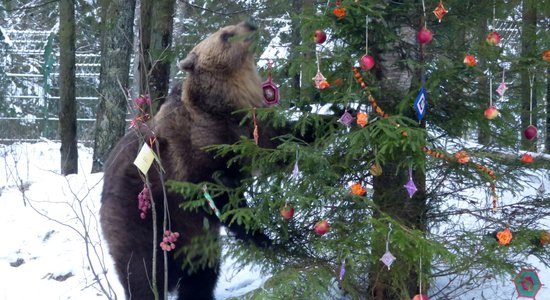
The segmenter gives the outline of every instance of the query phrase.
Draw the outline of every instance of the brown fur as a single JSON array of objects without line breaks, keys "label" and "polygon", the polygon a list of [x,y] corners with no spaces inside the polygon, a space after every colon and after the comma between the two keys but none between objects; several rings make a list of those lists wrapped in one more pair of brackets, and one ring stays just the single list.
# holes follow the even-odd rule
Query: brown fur
[{"label": "brown fur", "polygon": [[[243,135],[251,137],[252,124],[238,125],[244,114],[232,114],[237,110],[262,106],[261,83],[250,50],[251,42],[248,37],[256,29],[246,23],[225,27],[198,44],[180,64],[180,68],[188,72],[188,76],[181,89],[177,87],[149,125],[130,132],[116,145],[106,165],[100,214],[102,228],[115,262],[116,270],[129,298],[144,300],[153,298],[149,282],[152,273],[151,264],[153,243],[158,246],[161,240],[153,241],[151,214],[144,220],[140,219],[137,196],[143,187],[143,181],[133,161],[142,143],[143,137],[147,140],[154,133],[159,143],[159,154],[164,168],[163,179],[197,183],[211,180],[214,172],[220,172],[222,181],[229,186],[237,186],[242,176],[238,167],[227,168],[226,159],[216,158],[201,149],[205,146],[216,144],[230,144],[236,142]],[[174,251],[169,252],[169,289],[177,288],[178,299],[212,299],[220,265],[188,275],[186,270],[181,270],[182,257],[174,258]],[[210,234],[217,236],[220,224],[216,218],[199,210],[195,212],[183,211],[177,207],[184,199],[180,194],[168,193],[167,207],[170,214],[171,229],[180,233],[177,247],[188,244],[192,237],[207,234],[203,228],[204,217],[210,221]],[[163,206],[162,182],[154,165],[148,173],[152,188],[153,198],[157,204],[157,215],[162,219]],[[231,230],[241,239],[251,239],[256,243],[268,242],[263,234],[247,235],[242,227],[232,226]],[[162,296],[162,252],[159,248],[157,268],[159,290]],[[217,206],[221,208],[228,201],[226,196],[216,197]],[[161,236],[160,223],[157,229]]]}]

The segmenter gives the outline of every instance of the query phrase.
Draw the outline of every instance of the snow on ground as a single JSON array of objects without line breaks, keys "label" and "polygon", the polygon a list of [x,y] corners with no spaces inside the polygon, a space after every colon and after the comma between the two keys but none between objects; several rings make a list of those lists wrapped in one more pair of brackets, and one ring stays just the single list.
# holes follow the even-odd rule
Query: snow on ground
[{"label": "snow on ground", "polygon": [[[101,261],[107,271],[108,280],[119,298],[123,298],[122,289],[114,273],[111,260],[104,247],[99,233],[97,215],[102,184],[102,173],[90,174],[92,153],[91,149],[79,146],[79,175],[59,176],[59,144],[47,141],[33,144],[16,144],[9,146],[0,145],[0,229],[0,300],[53,299],[106,299],[95,283],[88,256],[97,274],[102,274]],[[216,299],[224,299],[244,294],[261,286],[267,278],[252,266],[242,270],[234,269],[232,259],[226,259],[223,263],[216,294]],[[517,295],[510,278],[500,278],[463,295],[459,299],[478,300],[516,299]],[[541,281],[548,284],[542,287],[536,299],[542,300],[550,299],[550,269],[529,257],[528,261],[538,269]],[[545,188],[550,189],[549,175],[541,175],[534,179],[544,180]],[[90,242],[86,248],[83,234],[86,228],[90,236]],[[435,286],[444,286],[447,282],[437,281]],[[535,193],[534,189],[527,188],[524,193]],[[545,221],[550,227],[550,220]]]},{"label": "snow on ground", "polygon": [[[103,173],[90,174],[92,157],[91,149],[79,146],[79,175],[59,176],[60,156],[58,143],[44,141],[36,144],[15,144],[11,146],[0,146],[0,239],[0,300],[53,299],[75,299],[79,300],[98,299],[106,299],[95,284],[88,257],[90,257],[96,274],[102,274],[101,261],[104,266],[109,280],[119,299],[123,299],[123,291],[115,275],[111,260],[98,233],[98,215]],[[238,270],[232,268],[233,261],[229,259],[222,263],[222,271],[216,291],[216,299],[223,299],[241,295],[259,287],[265,280],[254,267]],[[85,227],[90,234],[90,243],[85,247],[84,237]],[[24,192],[19,190],[22,185]]]}]

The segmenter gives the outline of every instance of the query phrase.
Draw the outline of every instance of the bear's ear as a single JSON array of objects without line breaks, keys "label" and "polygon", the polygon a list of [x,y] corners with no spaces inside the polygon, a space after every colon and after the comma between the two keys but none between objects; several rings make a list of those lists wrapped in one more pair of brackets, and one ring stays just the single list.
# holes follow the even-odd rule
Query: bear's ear
[{"label": "bear's ear", "polygon": [[179,62],[179,67],[182,71],[186,71],[189,72],[194,70],[197,58],[197,55],[194,53],[190,53],[185,59]]}]

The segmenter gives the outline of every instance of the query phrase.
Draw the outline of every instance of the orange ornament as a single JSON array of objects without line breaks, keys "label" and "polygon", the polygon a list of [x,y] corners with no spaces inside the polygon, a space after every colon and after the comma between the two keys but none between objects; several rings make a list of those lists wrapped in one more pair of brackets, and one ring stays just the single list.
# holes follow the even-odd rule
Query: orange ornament
[{"label": "orange ornament", "polygon": [[362,196],[366,193],[366,189],[362,187],[360,183],[356,183],[351,186],[351,193],[354,195],[358,196]]},{"label": "orange ornament", "polygon": [[542,59],[545,61],[550,61],[550,50],[547,50],[543,51]]},{"label": "orange ornament", "polygon": [[506,228],[506,229],[497,233],[496,236],[499,244],[504,245],[509,245],[512,239],[512,232],[509,230],[511,229]]},{"label": "orange ornament", "polygon": [[530,163],[534,162],[534,160],[532,156],[533,155],[527,154],[529,153],[524,153],[521,158],[521,161],[525,163]]},{"label": "orange ornament", "polygon": [[335,8],[333,12],[335,16],[339,19],[340,19],[344,18],[346,13],[346,9],[342,7],[339,7]]},{"label": "orange ornament", "polygon": [[329,85],[328,81],[324,80],[322,81],[321,81],[318,88],[321,90],[325,89],[326,88],[330,87],[330,83]]},{"label": "orange ornament", "polygon": [[547,231],[543,231],[541,234],[539,241],[541,246],[544,246],[550,242],[550,233]]},{"label": "orange ornament", "polygon": [[468,66],[471,67],[473,67],[477,65],[477,62],[474,55],[473,55],[467,54],[469,55],[466,55],[463,62]]},{"label": "orange ornament", "polygon": [[359,112],[357,115],[357,124],[358,124],[363,128],[368,122],[368,117],[367,113],[363,112]]},{"label": "orange ornament", "polygon": [[456,158],[458,163],[463,164],[465,164],[469,162],[470,160],[469,154],[464,150],[461,150],[455,154],[455,158]]}]

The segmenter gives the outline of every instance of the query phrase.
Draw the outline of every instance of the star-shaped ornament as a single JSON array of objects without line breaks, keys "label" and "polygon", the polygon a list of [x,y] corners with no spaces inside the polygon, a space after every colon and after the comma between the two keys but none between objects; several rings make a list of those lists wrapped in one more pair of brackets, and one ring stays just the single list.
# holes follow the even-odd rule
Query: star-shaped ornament
[{"label": "star-shaped ornament", "polygon": [[433,11],[438,19],[440,23],[445,14],[449,13],[448,12],[443,5],[442,0],[440,0],[440,2],[438,6]]},{"label": "star-shaped ornament", "polygon": [[407,183],[404,186],[408,193],[410,198],[412,198],[414,194],[417,190],[417,189],[414,182],[411,177]]},{"label": "star-shaped ornament", "polygon": [[386,251],[384,255],[380,258],[380,261],[386,265],[389,271],[391,266],[396,259],[390,251]]},{"label": "star-shaped ornament", "polygon": [[354,119],[352,115],[346,110],[345,111],[339,119],[338,122],[339,122],[348,127],[350,126]]}]

